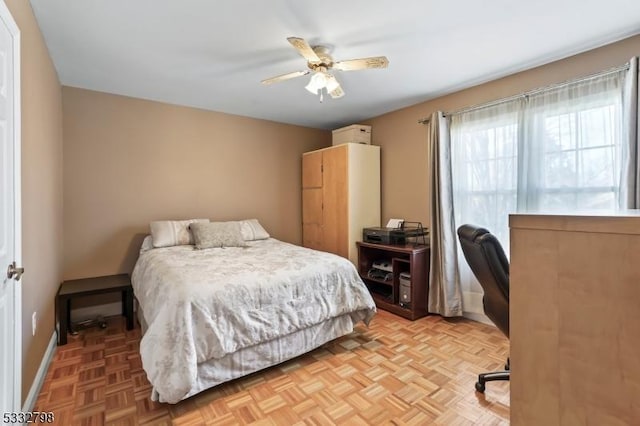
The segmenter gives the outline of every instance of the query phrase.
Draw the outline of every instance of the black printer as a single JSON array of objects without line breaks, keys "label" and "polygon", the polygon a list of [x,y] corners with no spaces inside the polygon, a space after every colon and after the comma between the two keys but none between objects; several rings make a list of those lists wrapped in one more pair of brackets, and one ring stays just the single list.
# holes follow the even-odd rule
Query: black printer
[{"label": "black printer", "polygon": [[363,228],[363,242],[392,245],[404,245],[411,242],[418,244],[426,245],[426,241],[425,237],[427,233],[420,222],[406,222],[402,226],[397,228],[381,227],[373,227]]},{"label": "black printer", "polygon": [[402,238],[402,236],[398,234],[399,228],[373,227],[368,228],[363,228],[363,241],[368,243],[389,244],[402,244],[399,242]]}]

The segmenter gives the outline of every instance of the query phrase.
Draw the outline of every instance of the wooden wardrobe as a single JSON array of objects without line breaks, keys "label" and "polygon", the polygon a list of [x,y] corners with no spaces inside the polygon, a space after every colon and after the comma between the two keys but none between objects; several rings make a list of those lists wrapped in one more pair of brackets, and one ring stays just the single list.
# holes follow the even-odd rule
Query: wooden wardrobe
[{"label": "wooden wardrobe", "polygon": [[337,254],[357,263],[357,248],[354,242],[362,240],[362,228],[380,226],[380,147],[371,145],[348,143],[302,154],[302,212],[303,246]]}]

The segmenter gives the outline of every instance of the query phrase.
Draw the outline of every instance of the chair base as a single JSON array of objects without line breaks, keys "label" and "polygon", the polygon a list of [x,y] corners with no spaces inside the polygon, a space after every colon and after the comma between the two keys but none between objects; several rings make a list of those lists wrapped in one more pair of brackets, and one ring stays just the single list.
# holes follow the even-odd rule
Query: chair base
[{"label": "chair base", "polygon": [[478,381],[475,385],[476,391],[481,392],[479,393],[484,393],[485,389],[485,384],[486,382],[502,380],[500,381],[506,381],[510,380],[510,371],[506,370],[504,371],[500,371],[480,374],[478,377]]}]

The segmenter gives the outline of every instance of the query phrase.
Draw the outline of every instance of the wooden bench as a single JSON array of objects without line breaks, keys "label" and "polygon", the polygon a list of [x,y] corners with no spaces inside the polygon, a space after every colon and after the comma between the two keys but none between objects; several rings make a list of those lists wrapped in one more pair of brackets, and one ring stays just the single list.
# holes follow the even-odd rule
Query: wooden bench
[{"label": "wooden bench", "polygon": [[57,293],[56,300],[56,314],[59,324],[58,345],[63,345],[67,343],[67,335],[70,326],[71,302],[75,298],[92,295],[117,292],[121,292],[122,300],[122,313],[126,318],[126,326],[127,330],[133,329],[134,324],[133,317],[133,290],[131,284],[130,278],[128,274],[120,274],[116,275],[70,280],[62,282]]}]

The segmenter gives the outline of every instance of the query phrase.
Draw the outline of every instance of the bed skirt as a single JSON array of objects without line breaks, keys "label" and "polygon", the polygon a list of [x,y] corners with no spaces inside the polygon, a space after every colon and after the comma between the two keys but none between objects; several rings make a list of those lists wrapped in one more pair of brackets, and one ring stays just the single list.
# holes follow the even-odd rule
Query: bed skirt
[{"label": "bed skirt", "polygon": [[[330,341],[353,332],[354,322],[349,313],[341,316],[327,320],[321,323],[263,343],[242,349],[218,359],[212,359],[198,365],[198,377],[195,385],[184,398],[185,399],[219,384],[241,377],[284,362],[309,352],[321,346]],[[146,324],[142,310],[138,308],[138,317],[143,335],[146,330]],[[151,397],[153,401],[166,402],[160,394],[153,387]]]}]

